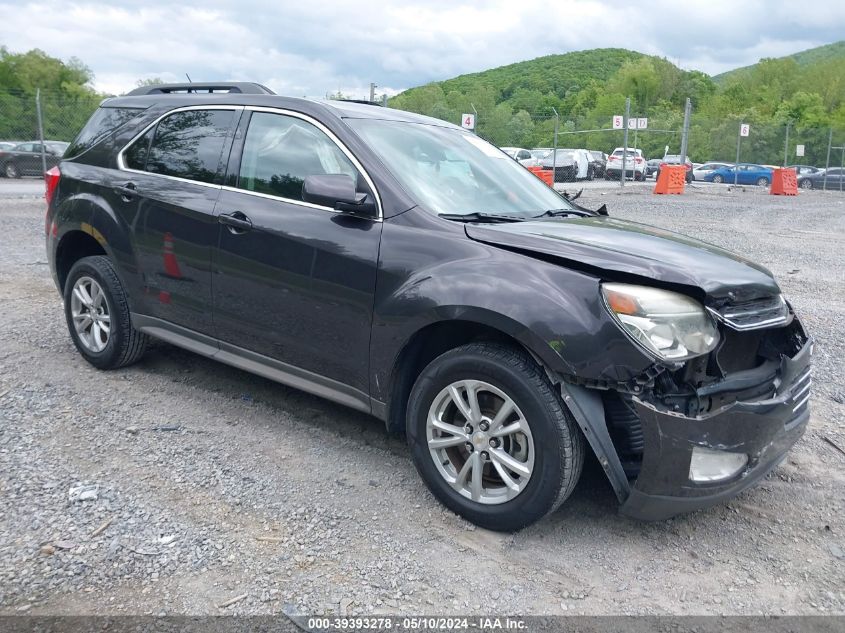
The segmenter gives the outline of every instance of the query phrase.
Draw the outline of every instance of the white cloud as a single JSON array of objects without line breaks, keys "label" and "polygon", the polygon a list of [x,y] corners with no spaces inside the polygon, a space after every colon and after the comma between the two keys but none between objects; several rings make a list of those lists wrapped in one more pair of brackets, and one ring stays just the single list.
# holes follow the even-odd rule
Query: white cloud
[{"label": "white cloud", "polygon": [[138,79],[155,77],[182,82],[186,71],[196,81],[226,79],[253,80],[269,85],[281,94],[320,96],[337,90],[360,97],[367,95],[370,80],[391,88],[379,88],[391,93],[417,84],[549,54],[598,47],[621,47],[664,56],[686,67],[713,73],[756,62],[760,57],[782,55],[839,39],[845,31],[845,3],[815,1],[812,11],[802,11],[794,2],[709,0],[705,3],[682,3],[672,0],[620,4],[614,0],[529,1],[517,3],[507,0],[482,3],[441,0],[411,3],[339,0],[329,3],[278,0],[204,1],[201,8],[154,0],[122,2],[120,6],[104,1],[11,3],[0,0],[0,17],[5,46],[18,52],[37,47],[62,58],[77,56],[94,70],[97,88],[118,93],[132,88]]}]

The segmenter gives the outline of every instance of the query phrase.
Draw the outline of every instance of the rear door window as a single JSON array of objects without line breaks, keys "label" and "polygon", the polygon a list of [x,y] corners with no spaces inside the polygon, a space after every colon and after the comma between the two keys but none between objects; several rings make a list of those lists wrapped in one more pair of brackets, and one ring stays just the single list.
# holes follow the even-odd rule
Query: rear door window
[{"label": "rear door window", "polygon": [[147,133],[124,151],[124,161],[127,167],[138,169],[143,161],[145,171],[158,174],[206,183],[220,184],[222,177],[223,150],[234,122],[235,110],[192,110],[173,113],[160,121],[152,134],[148,150],[144,152],[144,144],[150,141]]}]

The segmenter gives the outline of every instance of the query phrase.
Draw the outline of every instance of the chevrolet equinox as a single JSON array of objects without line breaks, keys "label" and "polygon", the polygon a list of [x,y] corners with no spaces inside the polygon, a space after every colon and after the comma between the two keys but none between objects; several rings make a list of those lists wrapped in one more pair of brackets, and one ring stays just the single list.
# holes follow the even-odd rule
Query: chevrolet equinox
[{"label": "chevrolet equinox", "polygon": [[808,422],[812,342],[768,269],[717,247],[667,231],[607,216],[572,203],[480,137],[439,120],[369,104],[279,97],[256,83],[147,86],[103,102],[47,178],[46,248],[53,277],[62,296],[69,333],[81,356],[102,370],[137,362],[152,337],[368,413],[384,421],[388,429],[405,433],[416,468],[429,489],[447,507],[482,527],[511,532],[559,508],[577,484],[587,450],[594,452],[627,516],[655,520],[718,503],[751,486],[779,464]]}]

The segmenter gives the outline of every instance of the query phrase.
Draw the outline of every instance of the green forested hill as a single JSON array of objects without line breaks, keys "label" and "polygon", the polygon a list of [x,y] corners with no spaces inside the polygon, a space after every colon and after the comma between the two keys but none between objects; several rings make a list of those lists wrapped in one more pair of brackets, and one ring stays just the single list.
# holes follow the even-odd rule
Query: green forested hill
[{"label": "green forested hill", "polygon": [[689,152],[693,160],[733,159],[739,122],[751,123],[752,131],[740,160],[777,164],[783,160],[786,124],[791,130],[790,142],[806,144],[806,161],[823,164],[830,127],[834,128],[835,141],[845,142],[845,41],[781,58],[765,59],[754,65],[721,75],[718,82],[702,72],[682,70],[664,59],[621,49],[595,49],[539,58],[412,88],[390,99],[391,106],[458,123],[462,113],[477,111],[477,133],[495,144],[534,147],[552,145],[556,109],[559,114],[560,145],[609,151],[622,143],[621,131],[595,131],[610,128],[612,115],[623,113],[626,96],[631,98],[631,116],[648,117],[649,130],[638,135],[637,144],[650,156],[661,156],[667,146],[674,154],[679,148],[685,98],[691,98],[693,107]]},{"label": "green forested hill", "polygon": [[[798,66],[807,66],[820,63],[831,62],[836,62],[841,64],[845,64],[845,40],[810,49],[789,55],[781,59],[791,59],[795,61]],[[722,84],[731,79],[737,77],[748,76],[757,64],[742,67],[713,76],[713,80],[718,84]]]}]

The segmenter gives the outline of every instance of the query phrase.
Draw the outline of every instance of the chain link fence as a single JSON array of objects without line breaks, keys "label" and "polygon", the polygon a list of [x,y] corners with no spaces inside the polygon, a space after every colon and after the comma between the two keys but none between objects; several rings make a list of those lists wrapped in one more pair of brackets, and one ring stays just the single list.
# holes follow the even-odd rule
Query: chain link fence
[{"label": "chain link fence", "polygon": [[0,176],[14,178],[24,176],[41,176],[44,168],[56,163],[63,150],[63,144],[72,141],[99,105],[101,97],[84,91],[74,94],[63,92],[38,90],[34,93],[14,91],[0,91]]},{"label": "chain link fence", "polygon": [[[718,119],[693,112],[690,118],[687,142],[687,159],[694,164],[713,162],[729,164],[746,163],[767,167],[794,166],[799,165],[828,171],[829,177],[810,184],[830,190],[845,190],[845,129],[817,126],[796,125],[791,122],[775,123],[758,123],[754,117],[726,116]],[[557,110],[553,107],[515,110],[506,104],[481,109],[470,103],[459,103],[449,107],[437,102],[429,110],[420,113],[458,124],[466,121],[466,115],[473,115],[475,133],[499,147],[533,150],[560,148],[555,164],[556,182],[567,182],[606,175],[598,168],[587,173],[582,169],[561,169],[571,159],[565,154],[575,149],[607,155],[624,146],[624,129],[614,129],[613,120],[625,112],[622,107],[599,114],[579,116]],[[646,173],[653,178],[658,165],[666,155],[680,155],[684,129],[684,107],[664,108],[631,112],[627,148],[639,150],[647,164]],[[550,163],[536,158],[539,152],[534,151],[534,159],[526,159],[525,164]],[[748,136],[739,136],[742,124],[748,125]],[[642,130],[638,125],[639,121],[646,125]],[[620,178],[617,169],[612,177]],[[813,172],[806,170],[807,178]],[[629,178],[633,175],[628,167]]]},{"label": "chain link fence", "polygon": [[[421,113],[458,124],[462,122],[465,114],[473,114],[476,134],[498,146],[528,149],[562,150],[543,159],[541,151],[536,151],[525,163],[555,168],[556,180],[568,182],[582,179],[607,177],[607,155],[624,144],[624,129],[614,129],[613,118],[623,114],[622,108],[608,107],[606,112],[583,115],[559,111],[553,106],[516,109],[507,104],[491,105],[478,110],[473,103],[436,103]],[[782,124],[758,123],[751,117],[727,116],[717,119],[692,112],[689,124],[687,155],[691,163],[749,163],[767,166],[802,165],[827,170],[828,178],[814,179],[813,186],[838,191],[845,188],[845,130],[821,126],[802,126],[786,122]],[[0,142],[36,143],[42,138],[39,126],[39,104],[44,141],[71,142],[99,104],[100,97],[84,90],[75,95],[53,91],[21,92],[0,91]],[[681,107],[631,111],[627,147],[641,151],[646,176],[653,177],[658,163],[667,155],[681,154],[685,110]],[[739,136],[742,123],[749,126],[748,136]],[[592,163],[585,168],[581,163],[591,159]],[[592,154],[577,153],[572,150],[586,150]],[[619,173],[611,171],[611,177],[619,178]],[[642,129],[635,122],[646,124]],[[0,176],[5,174],[1,163]]]}]

